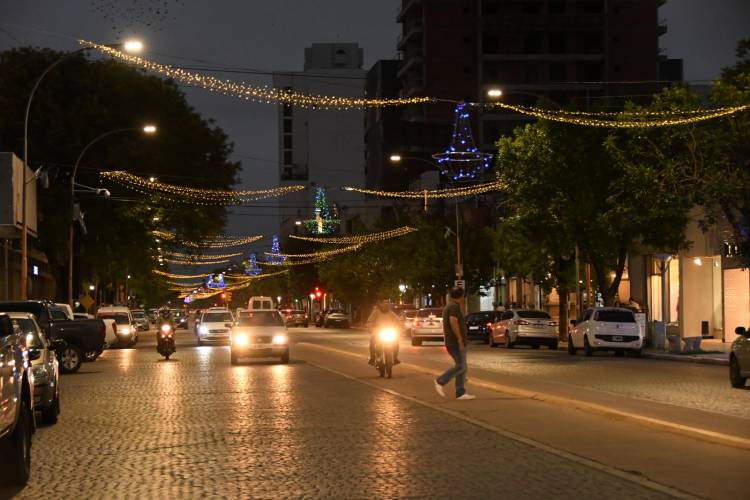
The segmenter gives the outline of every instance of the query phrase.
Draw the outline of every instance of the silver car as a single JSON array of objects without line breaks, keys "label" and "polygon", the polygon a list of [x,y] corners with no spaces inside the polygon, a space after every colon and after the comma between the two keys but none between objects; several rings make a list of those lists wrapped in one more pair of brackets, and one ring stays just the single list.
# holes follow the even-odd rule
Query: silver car
[{"label": "silver car", "polygon": [[60,411],[59,378],[59,365],[55,350],[64,346],[65,342],[61,340],[49,341],[37,323],[34,316],[29,313],[11,312],[7,313],[15,330],[24,338],[31,362],[34,379],[34,406],[36,410],[41,411],[41,422],[45,424],[56,424]]},{"label": "silver car", "polygon": [[413,346],[421,346],[423,341],[439,341],[444,342],[445,338],[443,328],[442,309],[438,308],[424,308],[419,310],[413,320],[411,331],[411,342]]},{"label": "silver car", "polygon": [[513,309],[502,312],[497,321],[493,323],[488,342],[491,347],[500,344],[509,349],[521,344],[529,345],[537,350],[541,345],[545,345],[552,350],[557,350],[558,344],[557,322],[553,321],[549,314],[541,310],[525,309]]}]

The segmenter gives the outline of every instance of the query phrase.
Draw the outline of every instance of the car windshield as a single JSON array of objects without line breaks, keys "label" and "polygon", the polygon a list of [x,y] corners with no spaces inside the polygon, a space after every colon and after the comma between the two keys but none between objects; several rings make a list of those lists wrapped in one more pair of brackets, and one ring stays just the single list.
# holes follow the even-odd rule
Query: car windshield
[{"label": "car windshield", "polygon": [[597,311],[596,321],[605,322],[630,323],[635,323],[635,319],[633,313],[628,311],[610,310]]},{"label": "car windshield", "polygon": [[417,316],[421,318],[427,317],[431,316],[442,317],[442,310],[438,308],[433,308],[429,309],[423,309],[418,311]]},{"label": "car windshield", "polygon": [[67,320],[69,319],[67,315],[64,311],[57,309],[51,309],[51,318],[54,320]]},{"label": "car windshield", "polygon": [[139,319],[143,319],[145,318],[145,314],[142,312],[133,312],[132,314],[134,318]]},{"label": "car windshield", "polygon": [[229,322],[233,321],[231,313],[225,312],[218,312],[214,313],[205,313],[202,318],[201,323],[223,322]]},{"label": "car windshield", "polygon": [[283,326],[283,322],[279,314],[274,311],[257,311],[246,313],[241,315],[239,323],[239,327],[264,326]]},{"label": "car windshield", "polygon": [[97,318],[104,319],[114,319],[116,324],[129,324],[129,319],[127,314],[123,313],[99,313]]},{"label": "car windshield", "polygon": [[13,326],[18,328],[25,337],[26,341],[26,346],[31,349],[40,349],[44,347],[37,329],[34,324],[33,320],[26,318],[21,319],[12,319]]},{"label": "car windshield", "polygon": [[547,313],[543,311],[527,310],[517,311],[517,315],[522,318],[529,319],[551,319],[551,316]]}]

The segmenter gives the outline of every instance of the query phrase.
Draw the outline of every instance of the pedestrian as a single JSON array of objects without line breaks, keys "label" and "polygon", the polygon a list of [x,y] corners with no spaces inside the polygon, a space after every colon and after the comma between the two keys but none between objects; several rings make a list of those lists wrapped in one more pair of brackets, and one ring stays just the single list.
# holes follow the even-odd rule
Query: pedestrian
[{"label": "pedestrian", "polygon": [[467,369],[467,357],[466,350],[467,328],[462,308],[465,301],[464,288],[452,288],[449,294],[450,299],[443,311],[443,327],[446,349],[454,362],[454,366],[448,369],[434,381],[435,389],[441,396],[445,397],[444,386],[449,383],[451,379],[455,377],[455,388],[456,398],[460,400],[472,400],[476,398],[465,391],[465,385]]}]

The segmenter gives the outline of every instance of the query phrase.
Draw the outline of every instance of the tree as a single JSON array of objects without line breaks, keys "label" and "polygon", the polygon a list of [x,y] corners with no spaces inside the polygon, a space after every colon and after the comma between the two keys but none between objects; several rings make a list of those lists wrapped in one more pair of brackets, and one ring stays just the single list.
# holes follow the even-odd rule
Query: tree
[{"label": "tree", "polygon": [[[196,187],[226,189],[234,185],[239,164],[228,161],[232,148],[224,132],[192,109],[174,83],[146,75],[130,67],[109,60],[91,61],[78,54],[62,63],[45,77],[33,101],[29,129],[29,162],[32,169],[44,164],[51,173],[51,189],[39,192],[39,240],[35,242],[47,255],[54,272],[63,277],[67,259],[66,240],[70,217],[68,192],[72,165],[85,144],[103,132],[124,127],[137,127],[147,122],[157,123],[159,131],[155,137],[145,138],[137,133],[122,133],[102,140],[86,153],[76,178],[78,184],[100,186],[99,170],[126,170],[137,175],[158,177],[161,181]],[[114,185],[106,184],[113,194],[110,199],[79,196],[89,234],[78,238],[79,273],[103,285],[123,282],[127,273],[134,276],[135,293],[153,296],[154,281],[147,278],[152,269],[157,246],[167,247],[169,243],[156,244],[150,232],[156,226],[176,232],[188,239],[198,240],[222,233],[226,216],[224,207],[197,206],[149,199]],[[22,153],[24,109],[32,84],[45,68],[63,54],[54,51],[23,48],[0,52],[0,150]],[[62,299],[62,287],[58,286],[58,299]]]}]

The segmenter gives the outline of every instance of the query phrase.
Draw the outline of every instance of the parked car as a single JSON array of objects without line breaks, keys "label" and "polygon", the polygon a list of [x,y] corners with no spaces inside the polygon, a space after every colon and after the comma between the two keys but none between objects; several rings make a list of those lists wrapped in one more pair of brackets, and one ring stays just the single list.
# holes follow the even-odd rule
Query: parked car
[{"label": "parked car", "polygon": [[492,347],[501,344],[508,348],[513,348],[517,345],[528,345],[537,350],[541,345],[545,345],[552,350],[558,350],[558,335],[557,331],[558,323],[554,321],[549,314],[544,311],[529,309],[512,309],[501,312],[499,317],[492,325],[491,332],[488,338],[488,344]]},{"label": "parked car", "polygon": [[466,316],[466,321],[469,340],[481,340],[489,343],[489,335],[492,329],[492,325],[499,320],[501,313],[496,311],[481,311],[479,312],[471,313]]},{"label": "parked car", "polygon": [[143,331],[148,331],[150,327],[149,321],[144,310],[130,310],[137,329]]},{"label": "parked car", "polygon": [[61,311],[65,314],[68,319],[75,319],[73,311],[70,305],[66,303],[55,303],[54,305],[56,310],[60,310]]},{"label": "parked car", "polygon": [[309,321],[307,313],[303,310],[284,309],[280,311],[287,327],[302,326],[307,328],[309,325]]},{"label": "parked car", "polygon": [[5,314],[11,319],[13,326],[25,341],[32,367],[32,372],[34,376],[34,409],[41,412],[41,421],[45,424],[56,424],[60,411],[59,386],[59,363],[54,351],[63,347],[65,342],[61,340],[50,341],[42,331],[35,319],[33,314],[28,313],[10,312]]},{"label": "parked car", "polygon": [[158,309],[154,308],[150,308],[152,309],[148,309],[147,314],[150,324],[155,326],[158,320]]},{"label": "parked car", "polygon": [[733,341],[730,357],[730,380],[732,387],[737,388],[745,387],[747,379],[750,375],[750,332],[744,327],[737,327],[735,333],[739,336]]},{"label": "parked car", "polygon": [[411,344],[414,346],[421,346],[423,341],[444,341],[445,339],[443,330],[442,309],[438,308],[423,308],[418,310],[411,327]]},{"label": "parked car", "polygon": [[85,313],[73,313],[73,319],[79,320],[90,319],[95,319],[95,316],[91,314]]},{"label": "parked car", "polygon": [[289,363],[289,346],[286,327],[283,319],[278,310],[273,309],[267,310],[255,309],[242,314],[237,324],[231,332],[230,350],[231,364],[236,365],[242,358],[257,357],[279,357],[282,363]]},{"label": "parked car", "polygon": [[330,309],[323,319],[323,328],[334,328],[336,327],[345,329],[350,327],[350,322],[349,315],[342,309]]},{"label": "parked car", "polygon": [[78,371],[84,359],[84,353],[101,353],[104,348],[106,331],[104,323],[100,319],[86,320],[69,320],[52,302],[39,300],[28,300],[30,301],[0,302],[0,311],[9,312],[27,312],[33,314],[37,322],[50,340],[62,339],[66,342],[65,346],[57,350],[57,354],[60,365],[60,371],[64,374]]},{"label": "parked car", "polygon": [[199,346],[208,343],[229,343],[231,333],[235,320],[232,314],[228,309],[220,307],[213,307],[203,311],[198,329],[197,342]]},{"label": "parked car", "polygon": [[402,324],[402,336],[411,338],[411,330],[413,323],[418,311],[417,309],[402,309],[399,314]]},{"label": "parked car", "polygon": [[0,383],[2,399],[0,409],[0,450],[2,450],[2,479],[10,485],[23,486],[28,482],[31,462],[31,438],[35,429],[34,416],[34,388],[32,383],[33,377],[29,363],[28,351],[22,333],[14,328],[7,314],[0,313],[0,356],[4,363],[4,367],[0,372]]},{"label": "parked car", "polygon": [[185,329],[185,330],[189,329],[188,324],[188,315],[181,309],[171,309],[172,316],[174,320],[174,324],[175,330],[181,329]]},{"label": "parked car", "polygon": [[595,351],[614,351],[615,355],[622,356],[627,351],[639,357],[642,351],[643,335],[632,311],[624,308],[604,307],[586,309],[579,320],[572,320],[568,341],[568,353],[574,356],[578,349],[582,348],[586,356],[592,356]]},{"label": "parked car", "polygon": [[132,347],[138,342],[138,328],[129,308],[125,306],[103,306],[98,309],[96,318],[103,319],[107,318],[114,319],[116,326],[117,344],[122,347]]}]

